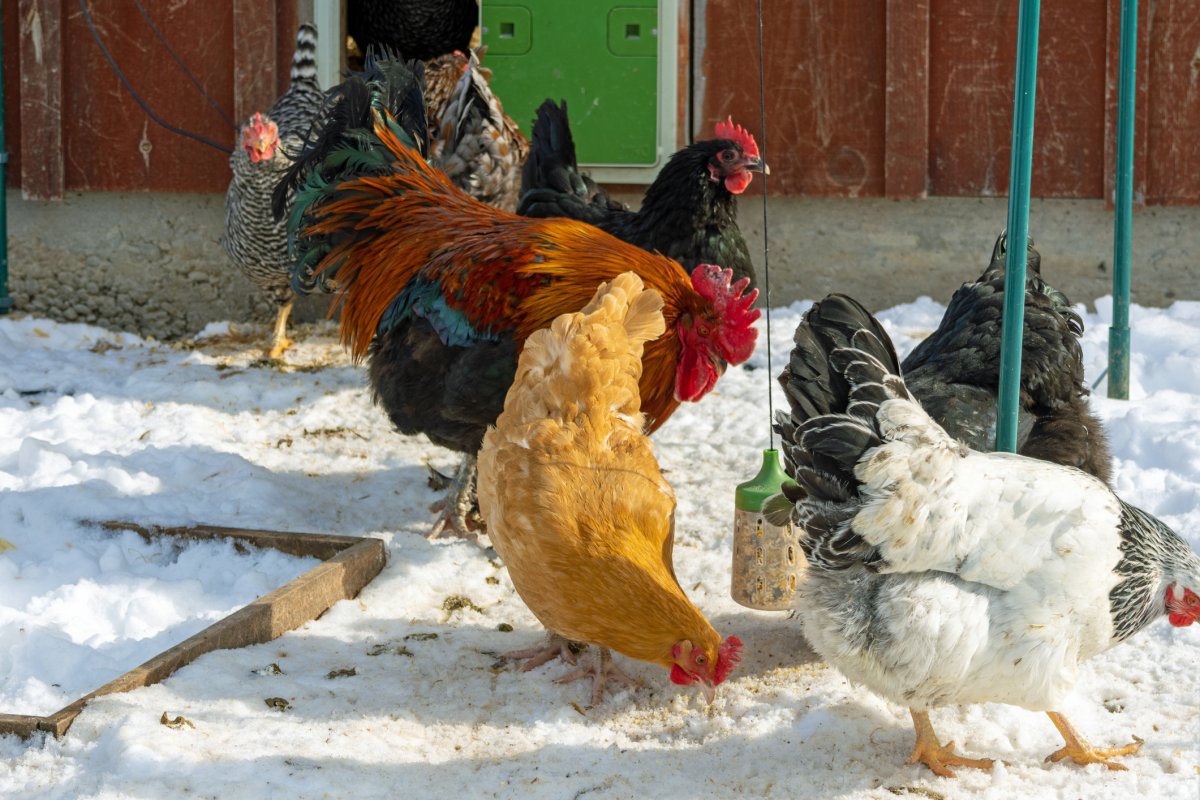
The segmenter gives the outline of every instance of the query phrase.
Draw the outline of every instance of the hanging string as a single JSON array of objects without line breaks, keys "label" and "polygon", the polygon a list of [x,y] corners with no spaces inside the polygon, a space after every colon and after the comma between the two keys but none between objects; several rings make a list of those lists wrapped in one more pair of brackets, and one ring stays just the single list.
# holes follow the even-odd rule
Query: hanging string
[{"label": "hanging string", "polygon": [[[772,362],[771,308],[768,225],[767,176],[764,172],[761,177],[762,190],[763,254],[764,282],[763,291],[766,326],[767,370],[768,427],[770,448],[774,449],[774,432],[773,385],[774,375]],[[765,80],[763,18],[763,0],[757,0],[757,20],[761,142],[760,157],[764,163],[769,164],[767,157],[767,136],[765,106]]]},{"label": "hanging string", "polygon": [[209,106],[215,110],[233,129],[238,130],[240,126],[236,124],[215,99],[211,97],[202,84],[187,66],[154,23],[145,9],[140,0],[133,0],[134,4],[158,41],[184,73],[189,80],[205,99]]},{"label": "hanging string", "polygon": [[79,5],[85,22],[93,38],[96,42],[110,66],[127,91],[147,115],[159,125],[173,132],[200,142],[227,154],[232,152],[232,148],[215,142],[205,137],[168,123],[157,115],[142,99],[125,76],[118,67],[113,57],[103,42],[93,22],[86,0],[79,0]]}]

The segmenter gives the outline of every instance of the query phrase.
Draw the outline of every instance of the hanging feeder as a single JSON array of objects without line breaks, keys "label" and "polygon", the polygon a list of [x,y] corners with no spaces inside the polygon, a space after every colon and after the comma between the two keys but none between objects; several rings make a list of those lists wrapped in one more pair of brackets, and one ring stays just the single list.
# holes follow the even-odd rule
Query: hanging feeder
[{"label": "hanging feeder", "polygon": [[753,478],[737,486],[735,496],[735,519],[731,581],[731,597],[742,606],[761,610],[787,610],[792,608],[797,587],[804,577],[807,563],[791,521],[779,526],[765,519],[761,509],[764,501],[779,492],[783,483],[789,480],[780,465],[778,449],[764,449],[761,468]]}]

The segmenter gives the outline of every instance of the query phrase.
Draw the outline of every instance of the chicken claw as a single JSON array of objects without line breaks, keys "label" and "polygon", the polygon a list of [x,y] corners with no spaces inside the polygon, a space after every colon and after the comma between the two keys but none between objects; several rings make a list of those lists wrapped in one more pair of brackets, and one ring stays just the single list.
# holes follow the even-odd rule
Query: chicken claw
[{"label": "chicken claw", "polygon": [[506,652],[499,655],[499,659],[510,660],[529,659],[522,666],[522,672],[528,672],[556,658],[560,658],[565,662],[573,666],[577,663],[576,657],[583,647],[557,634],[550,634],[542,645],[520,650]]},{"label": "chicken claw", "polygon": [[272,346],[266,350],[265,356],[268,360],[277,361],[281,359],[285,351],[294,345],[294,341],[286,336],[286,323],[293,308],[294,302],[288,302],[278,310],[272,337]]},{"label": "chicken claw", "polygon": [[609,680],[614,679],[631,689],[636,689],[642,686],[641,681],[626,674],[612,662],[611,652],[606,648],[597,647],[591,664],[554,679],[555,684],[563,684],[591,676],[593,680],[593,689],[591,701],[591,706],[597,706],[601,704],[606,686]]},{"label": "chicken claw", "polygon": [[453,479],[447,481],[444,475],[431,468],[429,479],[430,488],[446,488],[445,496],[430,506],[430,511],[442,513],[426,538],[432,539],[453,536],[460,538],[474,538],[485,526],[479,514],[476,497],[476,455],[465,456]]},{"label": "chicken claw", "polygon": [[1133,743],[1118,748],[1094,748],[1083,739],[1064,716],[1056,712],[1046,712],[1064,738],[1065,746],[1046,757],[1045,762],[1057,762],[1069,757],[1077,765],[1100,764],[1113,771],[1125,771],[1127,767],[1108,759],[1137,753],[1142,748],[1143,740],[1135,736]]},{"label": "chicken claw", "polygon": [[973,759],[955,754],[956,747],[954,741],[941,746],[929,719],[928,712],[910,709],[916,732],[916,742],[912,753],[906,763],[910,764],[923,763],[939,777],[954,778],[956,773],[949,766],[958,766],[982,769],[992,769],[993,759]]}]

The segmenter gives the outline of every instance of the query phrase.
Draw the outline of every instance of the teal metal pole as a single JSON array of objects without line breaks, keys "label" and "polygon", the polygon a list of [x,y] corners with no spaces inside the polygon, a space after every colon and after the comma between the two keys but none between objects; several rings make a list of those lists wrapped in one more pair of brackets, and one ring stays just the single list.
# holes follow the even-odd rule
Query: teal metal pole
[{"label": "teal metal pole", "polygon": [[[8,158],[4,137],[4,121],[2,67],[0,67],[0,315],[7,314],[12,306],[12,301],[8,291],[7,218],[6,195],[6,173]],[[0,31],[0,64],[3,64],[2,53],[2,31]]]},{"label": "teal metal pole", "polygon": [[1133,181],[1134,131],[1136,96],[1135,76],[1137,47],[1137,0],[1122,0],[1121,6],[1116,170],[1113,293],[1113,318],[1109,333],[1108,398],[1127,400],[1129,395],[1131,334],[1129,323],[1129,310],[1131,283],[1131,248]]},{"label": "teal metal pole", "polygon": [[996,450],[1014,452],[1016,447],[1022,348],[1030,189],[1032,161],[1040,0],[1021,0],[1019,11],[1017,53],[1007,229],[1005,292],[1000,365],[999,411],[997,425]]}]

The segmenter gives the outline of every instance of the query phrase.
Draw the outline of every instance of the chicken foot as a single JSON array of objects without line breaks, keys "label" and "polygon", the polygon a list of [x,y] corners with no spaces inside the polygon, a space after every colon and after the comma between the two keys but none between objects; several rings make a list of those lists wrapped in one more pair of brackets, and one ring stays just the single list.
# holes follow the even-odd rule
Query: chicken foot
[{"label": "chicken foot", "polygon": [[573,666],[577,663],[576,658],[584,646],[573,642],[557,634],[551,633],[541,645],[520,650],[511,651],[500,654],[499,658],[507,660],[515,660],[528,659],[522,666],[522,672],[528,672],[556,658],[560,658],[565,662]]},{"label": "chicken foot", "polygon": [[940,744],[927,712],[909,708],[916,734],[916,740],[913,751],[906,763],[910,764],[923,763],[938,776],[951,778],[956,776],[949,766],[959,766],[983,769],[992,769],[993,759],[973,759],[955,754],[955,742],[950,742],[945,745]]},{"label": "chicken foot", "polygon": [[[485,527],[478,511],[476,496],[477,456],[473,453],[465,456],[453,478],[442,484],[446,489],[446,495],[430,506],[430,511],[441,513],[426,538],[432,539],[451,536],[462,538],[472,538]],[[446,477],[431,469],[430,485],[437,489],[439,477],[444,482]]]},{"label": "chicken foot", "polygon": [[1123,747],[1099,749],[1094,748],[1083,739],[1067,719],[1059,712],[1046,712],[1051,720],[1065,740],[1065,746],[1046,757],[1047,762],[1057,762],[1067,758],[1080,765],[1095,764],[1102,764],[1110,770],[1123,771],[1126,767],[1108,759],[1137,753],[1143,744],[1142,740],[1134,736],[1134,742]]},{"label": "chicken foot", "polygon": [[610,649],[596,646],[591,664],[561,676],[553,680],[557,684],[563,684],[589,677],[593,678],[593,688],[591,700],[591,706],[597,706],[601,704],[607,683],[611,680],[616,680],[632,690],[642,687],[641,681],[628,675],[613,663]]},{"label": "chicken foot", "polygon": [[292,300],[279,308],[273,332],[271,348],[267,350],[266,357],[271,360],[277,360],[281,358],[284,352],[294,344],[294,340],[286,338],[286,324],[294,305]]}]

